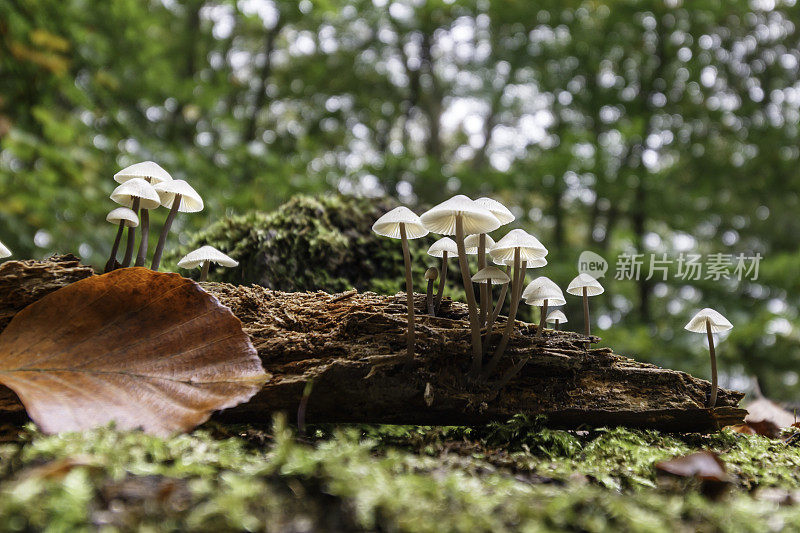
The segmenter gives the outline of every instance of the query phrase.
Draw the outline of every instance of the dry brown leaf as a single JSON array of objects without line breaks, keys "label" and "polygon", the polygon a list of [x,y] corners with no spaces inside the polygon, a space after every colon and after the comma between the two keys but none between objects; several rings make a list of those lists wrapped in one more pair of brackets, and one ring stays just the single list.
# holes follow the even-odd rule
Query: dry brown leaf
[{"label": "dry brown leaf", "polygon": [[706,450],[679,457],[668,460],[660,461],[655,464],[655,468],[660,471],[680,477],[691,477],[706,481],[725,482],[729,482],[730,478],[725,469],[724,464],[720,458],[714,453]]},{"label": "dry brown leaf", "polygon": [[789,427],[797,421],[795,414],[781,407],[774,402],[766,398],[762,397],[748,403],[747,408],[748,414],[745,419],[746,424],[755,421],[768,421],[773,423],[780,428]]},{"label": "dry brown leaf", "polygon": [[113,422],[121,429],[141,428],[150,433],[165,435],[178,431],[186,431],[207,420],[213,411],[232,407],[249,399],[259,390],[265,375],[255,349],[235,316],[197,284],[176,274],[157,273],[144,268],[128,268],[82,280],[49,294],[18,313],[0,336],[0,382],[15,390],[33,420],[47,433],[81,430]]}]

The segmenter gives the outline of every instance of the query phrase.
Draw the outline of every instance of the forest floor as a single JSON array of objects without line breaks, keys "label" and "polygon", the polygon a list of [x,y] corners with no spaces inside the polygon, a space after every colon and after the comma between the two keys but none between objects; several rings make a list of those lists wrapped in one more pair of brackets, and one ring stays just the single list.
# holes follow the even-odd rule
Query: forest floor
[{"label": "forest floor", "polygon": [[[262,427],[207,424],[192,433],[165,439],[108,428],[48,437],[31,426],[5,429],[0,447],[0,522],[4,531],[140,530],[151,531],[436,531],[764,531],[800,528],[800,434],[793,429],[776,439],[725,431],[710,435],[688,434],[679,435],[621,429],[555,431],[522,417],[478,428],[403,426],[314,426],[303,439],[280,416]],[[653,463],[700,450],[715,451],[733,480],[713,497],[701,481],[659,477]]]}]

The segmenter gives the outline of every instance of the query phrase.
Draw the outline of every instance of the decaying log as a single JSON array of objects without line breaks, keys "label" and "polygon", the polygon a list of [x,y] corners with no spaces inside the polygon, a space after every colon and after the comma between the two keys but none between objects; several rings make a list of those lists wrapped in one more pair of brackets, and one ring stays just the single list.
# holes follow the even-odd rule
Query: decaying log
[{"label": "decaying log", "polygon": [[[542,338],[535,338],[535,325],[519,322],[497,375],[487,383],[475,383],[466,378],[470,361],[470,338],[466,305],[444,299],[438,317],[425,316],[425,295],[417,294],[416,358],[409,360],[405,354],[406,326],[404,295],[387,296],[351,291],[337,295],[322,293],[285,293],[254,286],[247,287],[205,282],[202,287],[232,309],[253,341],[269,377],[262,391],[247,403],[216,416],[227,420],[267,422],[274,411],[295,412],[307,382],[314,381],[306,416],[308,423],[349,422],[448,425],[469,425],[506,420],[518,413],[546,415],[551,426],[574,428],[584,426],[623,425],[675,431],[705,431],[741,422],[747,411],[736,407],[744,394],[720,388],[716,409],[703,408],[711,384],[688,374],[635,361],[613,353],[610,348],[583,349],[587,337],[571,332],[546,330]],[[39,297],[54,289],[54,280],[75,281],[59,273],[62,268],[75,269],[56,258],[47,262],[0,266],[0,288],[14,283],[4,279],[7,270],[29,283],[37,274],[47,281],[49,290],[40,290]],[[0,390],[0,414],[20,413],[21,405],[9,389]],[[530,358],[520,373],[498,391],[496,378],[522,358]],[[0,309],[12,309],[14,303],[3,300],[16,292],[6,289],[0,291]],[[497,340],[505,322],[501,316],[495,326]]]}]

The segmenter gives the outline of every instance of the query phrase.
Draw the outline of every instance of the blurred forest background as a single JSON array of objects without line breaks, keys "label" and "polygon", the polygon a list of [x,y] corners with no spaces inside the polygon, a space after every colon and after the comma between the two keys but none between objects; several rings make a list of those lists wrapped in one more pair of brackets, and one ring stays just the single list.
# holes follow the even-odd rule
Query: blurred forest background
[{"label": "blurred forest background", "polygon": [[[787,400],[800,400],[800,246],[800,145],[799,9],[794,1],[680,0],[557,1],[329,0],[0,0],[0,239],[20,257],[43,257],[55,251],[71,251],[102,265],[115,229],[104,221],[115,170],[149,158],[193,184],[207,201],[204,213],[178,218],[175,230],[185,235],[227,215],[274,208],[295,194],[334,191],[374,197],[390,195],[420,211],[456,193],[493,196],[513,207],[519,222],[550,248],[550,265],[541,271],[564,286],[574,276],[579,252],[592,249],[610,261],[606,296],[594,299],[599,334],[621,354],[709,376],[705,339],[681,328],[696,309],[710,305],[722,312],[737,326],[718,348],[724,384],[747,389],[756,375],[765,394]],[[676,254],[685,252],[763,255],[758,280],[616,281],[612,278],[619,253]],[[582,327],[578,301],[568,304],[574,328]]]}]

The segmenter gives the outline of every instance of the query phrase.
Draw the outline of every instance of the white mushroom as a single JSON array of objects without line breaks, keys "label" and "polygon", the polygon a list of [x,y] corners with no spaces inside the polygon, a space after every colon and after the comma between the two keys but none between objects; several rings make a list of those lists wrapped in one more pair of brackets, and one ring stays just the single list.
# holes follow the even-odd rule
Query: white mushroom
[{"label": "white mushroom", "polygon": [[513,274],[511,284],[511,297],[509,313],[504,331],[496,350],[483,375],[488,376],[494,371],[504,352],[513,329],[523,286],[528,261],[543,259],[548,253],[547,249],[532,235],[520,229],[514,229],[498,241],[489,253],[495,261],[506,261],[513,260]]},{"label": "white mushroom", "polygon": [[473,353],[472,370],[472,375],[477,377],[481,369],[483,352],[481,345],[480,323],[466,255],[464,240],[467,234],[477,234],[490,232],[500,227],[501,223],[490,211],[477,205],[469,197],[462,195],[457,195],[432,208],[423,214],[420,218],[427,229],[435,233],[457,236],[455,240],[458,248],[459,264],[466,296],[470,321]]},{"label": "white mushroom", "polygon": [[204,207],[203,201],[199,194],[184,180],[173,180],[161,182],[155,185],[155,189],[159,196],[162,206],[170,208],[170,210],[163,227],[156,247],[151,265],[151,269],[157,271],[160,265],[160,261],[168,234],[177,212],[191,213],[201,211]]},{"label": "white mushroom", "polygon": [[[492,213],[502,225],[510,224],[515,218],[511,211],[498,201],[487,197],[483,197],[475,200],[475,204],[486,209]],[[494,245],[494,241],[487,234],[483,233],[478,235],[477,257],[479,270],[487,267],[486,254]],[[480,321],[482,326],[486,324],[491,310],[490,307],[491,294],[489,286],[481,286],[481,294]]]},{"label": "white mushroom", "polygon": [[433,291],[434,284],[439,275],[439,270],[435,267],[430,267],[425,271],[424,277],[427,282],[426,293],[426,305],[428,313],[432,316],[435,316],[435,305]]},{"label": "white mushroom", "polygon": [[563,294],[559,286],[547,277],[542,276],[533,280],[525,289],[521,295],[528,305],[536,306],[540,306],[540,320],[537,329],[537,337],[542,335],[545,326],[545,322],[549,305],[558,306],[567,304]]},{"label": "white mushroom", "polygon": [[217,249],[209,245],[205,245],[185,255],[177,264],[178,268],[190,269],[202,266],[202,269],[199,281],[206,281],[211,262],[226,267],[233,267],[238,266],[238,262]]},{"label": "white mushroom", "polygon": [[[153,185],[174,180],[171,175],[159,165],[151,161],[146,161],[128,166],[115,174],[114,179],[119,183],[124,183],[132,179],[142,179],[151,185]],[[136,259],[134,263],[135,266],[144,266],[149,245],[149,210],[157,208],[160,204],[153,207],[147,207],[151,204],[144,203],[139,205],[141,226],[141,235],[139,248]]]},{"label": "white mushroom", "polygon": [[135,211],[126,207],[119,207],[108,213],[106,220],[111,223],[118,224],[118,230],[111,250],[110,257],[105,266],[104,272],[109,272],[113,270],[117,267],[117,263],[116,258],[119,245],[125,227],[135,227],[139,225],[139,219]]},{"label": "white mushroom", "polygon": [[428,250],[427,254],[441,259],[441,263],[439,283],[433,309],[438,312],[441,304],[447,276],[448,268],[448,260],[449,256],[458,256],[458,249],[456,243],[448,237],[443,237],[432,244]]},{"label": "white mushroom", "polygon": [[0,243],[0,258],[6,258],[11,256],[12,254],[11,250],[5,246],[1,241]]},{"label": "white mushroom", "polygon": [[734,327],[723,315],[711,308],[704,308],[692,317],[685,327],[686,330],[699,333],[706,333],[708,338],[712,377],[712,387],[707,406],[709,408],[715,407],[718,390],[717,369],[715,349],[713,334],[728,331]]},{"label": "white mushroom", "polygon": [[[142,208],[142,231],[146,232],[144,225],[145,214],[147,210],[157,208],[160,204],[160,200],[158,195],[153,186],[142,178],[132,178],[125,181],[112,192],[110,198],[117,203],[131,209],[135,212]],[[128,227],[128,237],[125,255],[121,266],[126,267],[130,266],[132,258],[135,241],[135,227]],[[146,239],[142,240],[146,247]]]},{"label": "white mushroom", "polygon": [[[572,295],[582,296],[583,300],[584,318],[584,334],[588,337],[591,331],[590,323],[588,297],[596,296],[601,294],[605,291],[598,281],[587,273],[581,273],[570,282],[566,292]],[[585,347],[589,348],[589,342],[587,342]]]},{"label": "white mushroom", "polygon": [[487,304],[488,313],[486,326],[487,338],[489,336],[496,317],[499,313],[499,307],[503,304],[499,299],[496,312],[491,312],[492,306],[492,299],[491,284],[498,284],[503,285],[503,292],[510,281],[508,274],[497,267],[490,266],[479,270],[472,278],[472,282],[481,283],[488,289],[489,298]]},{"label": "white mushroom", "polygon": [[428,230],[423,226],[419,216],[406,207],[400,206],[381,216],[372,226],[372,230],[379,235],[401,240],[405,267],[408,317],[408,357],[413,359],[415,350],[414,309],[414,297],[413,282],[411,272],[411,262],[408,244],[408,240],[423,237],[428,234]]},{"label": "white mushroom", "polygon": [[558,310],[553,310],[555,311],[550,312],[546,319],[546,322],[555,323],[554,328],[557,332],[559,329],[559,325],[568,322],[566,315],[562,311]]}]

